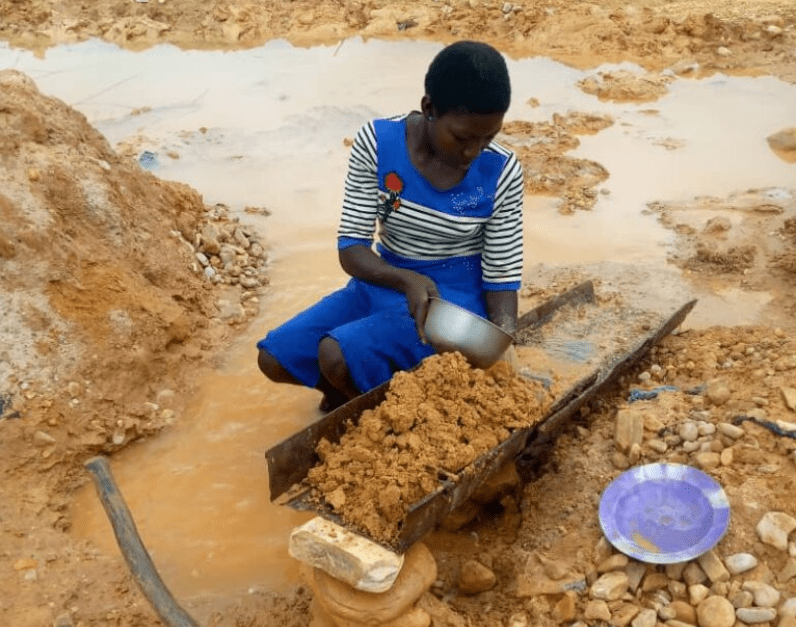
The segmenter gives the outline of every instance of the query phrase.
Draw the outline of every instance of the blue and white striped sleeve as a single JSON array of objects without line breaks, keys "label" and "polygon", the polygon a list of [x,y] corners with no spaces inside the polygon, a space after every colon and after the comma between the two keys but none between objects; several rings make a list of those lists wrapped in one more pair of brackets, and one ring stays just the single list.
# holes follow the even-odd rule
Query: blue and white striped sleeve
[{"label": "blue and white striped sleeve", "polygon": [[523,266],[523,202],[524,194],[522,166],[514,153],[511,153],[500,175],[496,189],[494,211],[491,218],[486,222],[482,260],[483,289],[490,291],[518,290],[521,286]]},{"label": "blue and white striped sleeve", "polygon": [[355,138],[350,154],[343,202],[342,215],[337,234],[339,250],[355,245],[372,246],[376,225],[378,201],[377,146],[375,130],[372,121],[360,128]]}]

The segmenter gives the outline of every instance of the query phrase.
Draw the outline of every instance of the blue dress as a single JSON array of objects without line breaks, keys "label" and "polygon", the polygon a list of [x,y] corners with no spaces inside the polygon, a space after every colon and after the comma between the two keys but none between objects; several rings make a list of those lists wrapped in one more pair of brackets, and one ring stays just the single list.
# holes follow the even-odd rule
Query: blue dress
[{"label": "blue dress", "polygon": [[[485,318],[486,314],[484,291],[519,290],[522,270],[522,169],[514,154],[494,142],[477,157],[461,182],[449,190],[436,189],[412,165],[406,141],[406,116],[372,121],[361,128],[352,147],[338,238],[338,249],[361,245],[373,248],[387,263],[423,274],[435,281],[441,296]],[[354,383],[362,393],[388,380],[397,371],[411,368],[435,351],[420,341],[404,293],[352,278],[347,285],[268,333],[256,346],[273,356],[295,379],[312,388],[319,382],[318,344],[329,335],[339,343]]]}]

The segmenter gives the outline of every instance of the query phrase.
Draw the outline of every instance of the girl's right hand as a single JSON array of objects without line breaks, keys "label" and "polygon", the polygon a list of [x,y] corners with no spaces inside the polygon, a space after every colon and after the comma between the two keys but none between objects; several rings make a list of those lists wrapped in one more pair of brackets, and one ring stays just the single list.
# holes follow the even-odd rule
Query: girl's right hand
[{"label": "girl's right hand", "polygon": [[424,331],[424,326],[430,303],[430,298],[435,297],[439,298],[439,292],[436,285],[433,280],[426,276],[413,271],[406,282],[405,292],[407,299],[409,311],[415,321],[418,335],[423,343],[427,343]]}]

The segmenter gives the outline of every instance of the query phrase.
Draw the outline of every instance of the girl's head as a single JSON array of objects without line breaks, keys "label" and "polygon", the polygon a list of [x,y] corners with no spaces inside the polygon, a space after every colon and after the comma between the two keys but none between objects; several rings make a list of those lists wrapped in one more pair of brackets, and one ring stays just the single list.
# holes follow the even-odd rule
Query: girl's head
[{"label": "girl's head", "polygon": [[448,46],[438,53],[430,65],[425,78],[425,92],[434,108],[436,115],[442,116],[451,111],[481,114],[505,113],[509,108],[511,93],[508,70],[503,56],[495,49],[488,44],[472,41],[459,41]]},{"label": "girl's head", "polygon": [[508,71],[504,58],[497,50],[487,44],[471,41],[461,41],[445,47],[433,60],[425,77],[425,94],[421,102],[427,136],[433,151],[441,160],[453,168],[467,170],[472,162],[491,141],[501,129],[504,115],[509,108],[511,93]]}]

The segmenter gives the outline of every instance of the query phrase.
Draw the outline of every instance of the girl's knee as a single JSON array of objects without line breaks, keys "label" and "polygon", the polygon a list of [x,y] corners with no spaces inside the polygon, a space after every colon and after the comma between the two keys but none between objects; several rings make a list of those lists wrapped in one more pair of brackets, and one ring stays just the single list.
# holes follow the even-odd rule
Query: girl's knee
[{"label": "girl's knee", "polygon": [[289,382],[294,382],[294,379],[276,359],[273,355],[262,349],[258,349],[258,367],[265,376],[273,381],[280,383]]},{"label": "girl's knee", "polygon": [[328,378],[330,375],[335,378],[335,374],[339,372],[342,367],[347,369],[342,351],[338,342],[329,336],[325,336],[319,344],[318,353],[318,358],[319,368],[322,374]]}]

